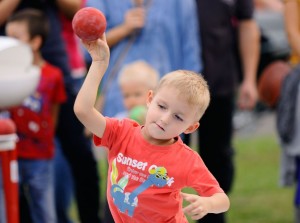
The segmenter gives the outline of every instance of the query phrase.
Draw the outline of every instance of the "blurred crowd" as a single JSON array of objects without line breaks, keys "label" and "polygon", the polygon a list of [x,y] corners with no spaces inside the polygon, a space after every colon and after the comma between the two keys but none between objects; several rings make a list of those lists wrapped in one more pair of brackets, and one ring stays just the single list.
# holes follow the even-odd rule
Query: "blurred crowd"
[{"label": "blurred crowd", "polygon": [[[142,124],[141,112],[146,112],[142,108],[148,89],[153,89],[158,78],[173,70],[186,69],[201,73],[208,82],[212,98],[208,109],[200,122],[200,129],[196,132],[199,144],[196,148],[207,166],[216,178],[225,192],[230,193],[234,180],[235,172],[233,138],[233,118],[237,110],[255,110],[260,102],[257,90],[257,82],[265,67],[277,60],[289,62],[292,54],[295,65],[299,62],[296,58],[300,58],[300,1],[294,0],[165,0],[0,0],[0,35],[16,38],[30,45],[34,56],[33,64],[40,67],[43,77],[36,92],[31,98],[42,106],[40,112],[32,111],[27,103],[8,110],[17,127],[18,135],[21,139],[17,146],[19,156],[20,194],[19,198],[20,222],[29,223],[73,223],[69,210],[75,201],[80,223],[113,223],[108,206],[100,192],[101,179],[98,168],[99,162],[94,154],[92,136],[81,124],[74,115],[73,108],[74,101],[91,63],[91,59],[72,29],[72,19],[77,11],[84,7],[95,7],[103,12],[107,20],[106,38],[111,51],[110,63],[97,97],[97,107],[105,115],[121,118],[128,117],[136,119]],[[204,223],[226,223],[226,214],[209,215],[198,221]],[[39,135],[28,127],[33,120],[41,126],[45,119],[50,123]],[[44,37],[36,20],[42,21],[43,15],[46,19],[41,26],[48,26]],[[4,221],[3,199],[0,191],[0,222]],[[139,85],[130,85],[132,81],[138,79],[143,82]],[[182,136],[185,143],[189,144],[191,139],[187,136]],[[300,201],[294,205],[298,207]]]}]

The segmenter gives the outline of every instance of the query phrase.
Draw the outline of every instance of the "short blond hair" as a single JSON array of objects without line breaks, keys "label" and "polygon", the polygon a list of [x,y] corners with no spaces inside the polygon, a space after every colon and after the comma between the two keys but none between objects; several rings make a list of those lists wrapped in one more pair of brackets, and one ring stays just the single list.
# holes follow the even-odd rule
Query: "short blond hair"
[{"label": "short blond hair", "polygon": [[202,75],[188,70],[176,70],[165,75],[160,81],[155,91],[156,92],[165,87],[172,87],[180,91],[180,97],[187,101],[187,103],[191,105],[196,107],[197,111],[196,112],[196,119],[200,120],[208,106],[210,102],[210,94],[208,85]]},{"label": "short blond hair", "polygon": [[121,85],[125,83],[130,83],[134,81],[142,83],[149,87],[149,89],[153,89],[157,86],[159,79],[159,75],[157,71],[149,64],[142,60],[138,60],[138,61],[133,62],[124,66],[120,72],[120,74],[118,78],[118,82],[119,86],[123,86]]}]

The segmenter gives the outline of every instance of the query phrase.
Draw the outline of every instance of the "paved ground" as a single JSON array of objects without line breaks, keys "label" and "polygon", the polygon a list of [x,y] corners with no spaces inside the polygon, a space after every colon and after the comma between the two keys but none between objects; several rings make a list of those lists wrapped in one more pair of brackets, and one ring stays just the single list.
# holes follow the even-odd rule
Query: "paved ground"
[{"label": "paved ground", "polygon": [[275,111],[264,111],[259,113],[247,112],[237,113],[234,120],[235,126],[235,136],[238,137],[252,137],[264,135],[276,135],[276,115]]}]

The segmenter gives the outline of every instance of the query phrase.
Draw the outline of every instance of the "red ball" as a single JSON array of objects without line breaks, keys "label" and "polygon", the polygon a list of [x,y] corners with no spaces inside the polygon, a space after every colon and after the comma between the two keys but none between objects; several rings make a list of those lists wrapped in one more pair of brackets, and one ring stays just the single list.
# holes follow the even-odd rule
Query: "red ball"
[{"label": "red ball", "polygon": [[16,132],[16,126],[14,122],[10,119],[4,119],[0,118],[0,135],[5,135],[12,134]]},{"label": "red ball", "polygon": [[72,26],[75,33],[80,39],[87,41],[93,41],[98,39],[105,32],[107,24],[106,19],[103,13],[99,10],[95,8],[91,7],[86,7],[77,11],[73,18],[72,22]]},{"label": "red ball", "polygon": [[286,62],[282,61],[275,61],[270,64],[263,70],[261,75],[258,81],[258,90],[259,96],[261,101],[267,105],[272,108],[275,107],[279,99],[282,84],[285,78],[291,70],[291,66]]}]

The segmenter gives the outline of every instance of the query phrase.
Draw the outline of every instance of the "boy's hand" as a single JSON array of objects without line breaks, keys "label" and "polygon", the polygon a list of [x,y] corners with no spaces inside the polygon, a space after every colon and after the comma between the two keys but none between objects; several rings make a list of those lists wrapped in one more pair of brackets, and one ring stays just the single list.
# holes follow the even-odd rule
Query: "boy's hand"
[{"label": "boy's hand", "polygon": [[104,33],[100,38],[95,41],[88,41],[82,40],[82,42],[84,46],[87,50],[91,56],[93,62],[94,61],[95,61],[108,64],[109,60],[110,54],[109,48],[106,41],[106,37]]},{"label": "boy's hand", "polygon": [[202,218],[209,213],[210,207],[211,206],[209,201],[206,197],[202,197],[198,195],[185,193],[182,192],[181,194],[184,200],[185,200],[190,203],[190,204],[183,208],[183,212],[189,216],[194,220],[197,220]]}]

